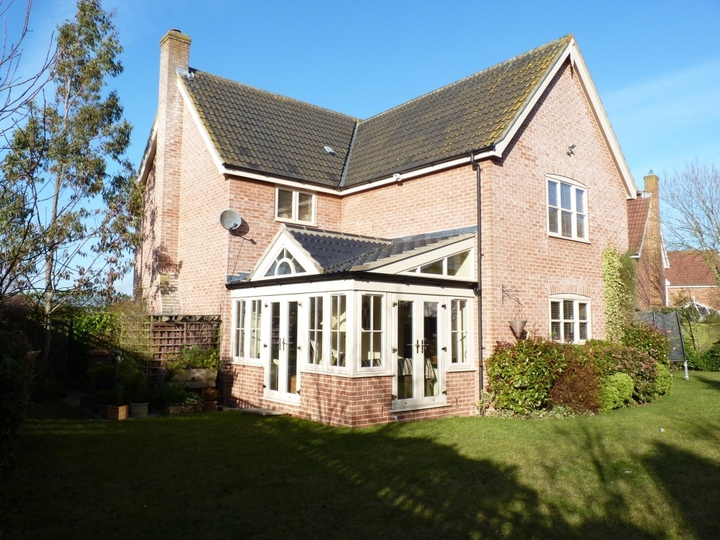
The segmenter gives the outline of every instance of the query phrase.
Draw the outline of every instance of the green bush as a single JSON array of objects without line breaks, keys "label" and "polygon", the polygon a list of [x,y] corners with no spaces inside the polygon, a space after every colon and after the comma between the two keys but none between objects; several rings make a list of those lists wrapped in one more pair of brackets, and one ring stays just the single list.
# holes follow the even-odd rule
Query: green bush
[{"label": "green bush", "polygon": [[720,340],[711,346],[708,350],[700,354],[698,360],[698,369],[705,371],[720,371]]},{"label": "green bush", "polygon": [[183,350],[166,361],[165,365],[168,370],[172,372],[182,371],[185,369],[208,369],[219,370],[221,366],[217,350],[213,348],[205,348],[199,345],[196,345]]},{"label": "green bush", "polygon": [[544,408],[549,404],[550,392],[555,382],[567,365],[566,351],[568,346],[539,338],[524,339],[514,344],[499,343],[493,353],[486,361],[490,389],[495,395],[495,407],[502,409],[508,409],[521,414],[526,414],[533,410]]},{"label": "green bush", "polygon": [[662,364],[657,364],[657,380],[656,384],[657,388],[657,395],[665,395],[669,394],[673,383],[673,378],[668,367]]},{"label": "green bush", "polygon": [[597,411],[600,405],[599,398],[599,390],[600,372],[597,366],[586,357],[578,353],[578,347],[567,348],[568,365],[560,375],[551,389],[550,396],[553,407],[564,406],[576,412]]},{"label": "green bush", "polygon": [[643,351],[661,364],[668,365],[670,348],[668,337],[656,328],[648,324],[640,322],[634,322],[626,325],[621,341],[623,345]]},{"label": "green bush", "polygon": [[632,378],[634,386],[633,399],[640,403],[650,402],[657,397],[657,361],[646,352],[633,347],[597,340],[593,340],[586,343],[582,349],[582,353],[588,355],[590,361],[594,362],[605,376],[618,372],[625,373]]},{"label": "green bush", "polygon": [[622,407],[631,402],[634,388],[633,380],[628,374],[618,372],[604,377],[601,382],[599,388],[600,411],[605,412]]},{"label": "green bush", "polygon": [[685,352],[685,356],[689,369],[702,370],[704,365],[704,360],[702,357],[701,353],[695,346],[689,332],[684,332],[683,337]]}]

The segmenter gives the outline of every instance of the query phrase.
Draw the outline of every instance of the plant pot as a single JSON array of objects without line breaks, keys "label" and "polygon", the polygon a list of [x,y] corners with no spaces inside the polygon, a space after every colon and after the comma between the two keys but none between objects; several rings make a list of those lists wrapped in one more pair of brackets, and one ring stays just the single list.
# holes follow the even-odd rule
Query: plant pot
[{"label": "plant pot", "polygon": [[525,327],[527,323],[527,320],[513,320],[508,322],[513,333],[515,337],[519,339],[522,335]]},{"label": "plant pot", "polygon": [[210,412],[217,411],[217,401],[205,401],[204,404],[204,411],[206,412]]},{"label": "plant pot", "polygon": [[128,415],[128,405],[108,405],[107,408],[106,417],[111,420],[125,420]]},{"label": "plant pot", "polygon": [[134,403],[130,402],[130,416],[133,418],[143,418],[148,416],[148,408],[149,404],[147,402],[141,403]]}]

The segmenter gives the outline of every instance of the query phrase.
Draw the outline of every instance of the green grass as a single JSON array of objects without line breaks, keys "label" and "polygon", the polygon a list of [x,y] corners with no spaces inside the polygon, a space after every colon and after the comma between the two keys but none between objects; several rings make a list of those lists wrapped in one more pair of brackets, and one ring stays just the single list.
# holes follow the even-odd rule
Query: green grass
[{"label": "green grass", "polygon": [[60,404],[36,405],[23,429],[18,466],[4,478],[0,492],[0,539],[19,539],[350,538],[716,538],[720,529],[720,373],[692,373],[690,382],[676,377],[671,395],[646,406],[620,410],[596,417],[525,420],[475,417],[382,426],[360,430],[337,429],[286,417],[261,418],[234,412],[201,414],[111,422],[91,419]]}]

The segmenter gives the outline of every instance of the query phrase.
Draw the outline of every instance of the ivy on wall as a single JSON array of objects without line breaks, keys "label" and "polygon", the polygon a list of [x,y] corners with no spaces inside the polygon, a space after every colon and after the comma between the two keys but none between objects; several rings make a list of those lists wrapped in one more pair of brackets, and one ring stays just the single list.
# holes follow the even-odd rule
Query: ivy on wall
[{"label": "ivy on wall", "polygon": [[603,251],[602,266],[602,271],[604,286],[606,337],[609,341],[618,343],[622,339],[626,325],[632,321],[634,307],[635,285],[635,264],[627,254],[620,254],[615,248],[609,247]]}]

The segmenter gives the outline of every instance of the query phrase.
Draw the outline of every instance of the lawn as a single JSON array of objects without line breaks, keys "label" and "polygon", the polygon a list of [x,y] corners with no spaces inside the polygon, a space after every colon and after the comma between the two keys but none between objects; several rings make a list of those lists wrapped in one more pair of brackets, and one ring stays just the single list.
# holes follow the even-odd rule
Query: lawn
[{"label": "lawn", "polygon": [[717,538],[720,533],[720,373],[691,373],[690,382],[676,376],[672,393],[654,403],[593,417],[527,420],[475,417],[380,426],[361,430],[336,429],[287,417],[257,417],[233,411],[111,422],[92,419],[60,403],[35,405],[20,439],[21,460],[0,487],[0,538],[5,539],[364,538]]}]

